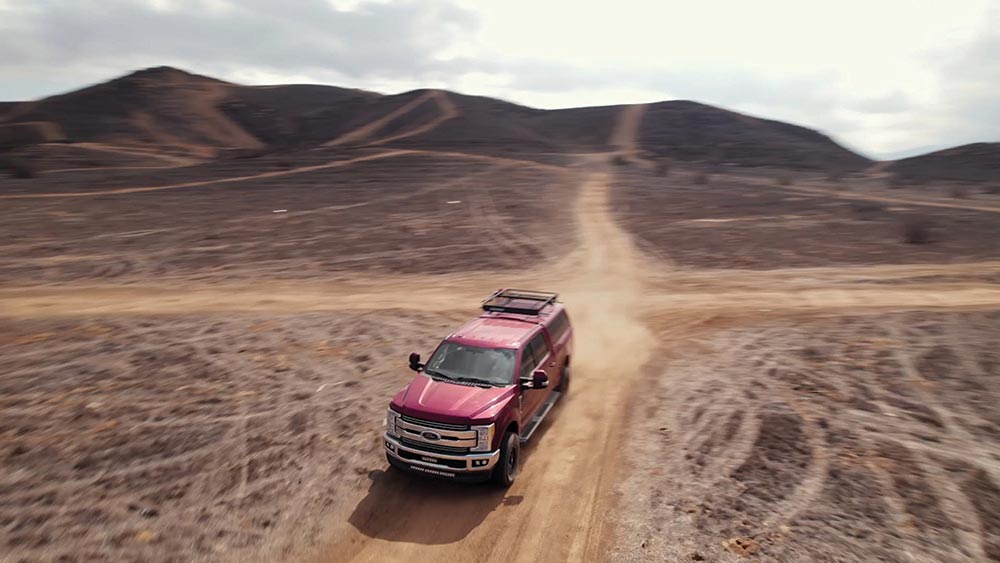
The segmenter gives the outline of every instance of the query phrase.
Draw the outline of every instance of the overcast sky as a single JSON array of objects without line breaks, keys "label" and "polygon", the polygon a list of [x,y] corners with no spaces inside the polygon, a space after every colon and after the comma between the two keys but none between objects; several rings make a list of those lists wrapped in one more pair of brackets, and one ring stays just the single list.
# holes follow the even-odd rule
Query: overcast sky
[{"label": "overcast sky", "polygon": [[437,87],[496,97],[543,108],[690,99],[817,128],[871,157],[892,157],[976,141],[1000,141],[1000,0],[850,0],[616,1],[557,0],[0,0],[0,100],[33,99],[69,90],[144,67],[166,65],[249,84],[301,82],[333,84],[393,93],[420,87]]}]

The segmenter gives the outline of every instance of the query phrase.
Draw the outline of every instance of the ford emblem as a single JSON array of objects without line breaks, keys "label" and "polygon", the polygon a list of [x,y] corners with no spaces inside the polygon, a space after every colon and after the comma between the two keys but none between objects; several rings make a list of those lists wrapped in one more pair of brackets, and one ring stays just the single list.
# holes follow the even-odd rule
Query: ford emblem
[{"label": "ford emblem", "polygon": [[437,441],[441,439],[440,435],[436,433],[428,431],[426,431],[421,434],[423,438],[429,441]]}]

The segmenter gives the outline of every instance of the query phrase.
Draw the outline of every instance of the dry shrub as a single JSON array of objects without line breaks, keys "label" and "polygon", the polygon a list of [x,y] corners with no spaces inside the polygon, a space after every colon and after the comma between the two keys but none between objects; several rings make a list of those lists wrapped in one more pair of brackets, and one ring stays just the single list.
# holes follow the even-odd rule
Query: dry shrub
[{"label": "dry shrub", "polygon": [[616,166],[625,166],[629,164],[628,159],[622,155],[615,155],[610,162]]},{"label": "dry shrub", "polygon": [[907,217],[902,222],[902,227],[903,241],[908,244],[927,244],[931,242],[931,222],[925,218],[919,217]]},{"label": "dry shrub", "polygon": [[780,186],[792,186],[792,181],[791,177],[787,176],[781,176],[776,179],[776,183]]},{"label": "dry shrub", "polygon": [[827,180],[832,183],[838,183],[842,182],[846,175],[846,172],[842,171],[832,171],[827,175]]},{"label": "dry shrub", "polygon": [[655,172],[656,176],[665,177],[669,175],[670,169],[670,164],[666,162],[659,162],[656,166]]},{"label": "dry shrub", "polygon": [[697,185],[705,185],[709,184],[710,178],[709,174],[704,172],[696,173],[693,179],[693,183]]},{"label": "dry shrub", "polygon": [[36,169],[27,162],[18,158],[9,157],[0,161],[0,170],[6,171],[11,178],[20,179],[31,179],[37,176]]},{"label": "dry shrub", "polygon": [[987,186],[983,189],[983,193],[989,195],[1000,195],[1000,184],[995,184],[990,186]]},{"label": "dry shrub", "polygon": [[907,186],[909,183],[904,177],[897,175],[893,175],[888,182],[888,187],[893,189],[900,188]]},{"label": "dry shrub", "polygon": [[873,218],[872,216],[886,209],[886,205],[880,202],[868,201],[854,201],[849,204],[852,211],[862,220],[869,220]]},{"label": "dry shrub", "polygon": [[964,199],[968,196],[968,192],[965,186],[959,185],[954,185],[949,188],[948,192],[950,197],[957,199]]}]

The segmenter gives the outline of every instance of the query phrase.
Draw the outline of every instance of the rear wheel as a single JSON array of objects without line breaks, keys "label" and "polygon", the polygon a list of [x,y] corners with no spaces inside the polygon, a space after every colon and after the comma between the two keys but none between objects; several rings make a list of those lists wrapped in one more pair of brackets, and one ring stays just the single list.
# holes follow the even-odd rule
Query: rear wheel
[{"label": "rear wheel", "polygon": [[507,432],[504,436],[501,446],[499,458],[498,462],[493,471],[492,480],[498,485],[502,487],[508,487],[512,485],[516,477],[520,462],[520,458],[519,446],[520,442],[517,434],[513,432]]},{"label": "rear wheel", "polygon": [[562,369],[559,385],[556,390],[565,395],[568,391],[570,383],[570,367],[568,363],[565,363]]}]

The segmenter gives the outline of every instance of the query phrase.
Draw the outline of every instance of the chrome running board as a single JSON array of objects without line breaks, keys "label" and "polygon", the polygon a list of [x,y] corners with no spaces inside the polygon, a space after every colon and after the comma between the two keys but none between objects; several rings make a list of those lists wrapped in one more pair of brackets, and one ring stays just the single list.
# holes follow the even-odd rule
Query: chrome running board
[{"label": "chrome running board", "polygon": [[520,443],[523,444],[527,442],[540,425],[560,397],[562,393],[554,390],[551,395],[525,427],[523,433],[520,438]]}]

